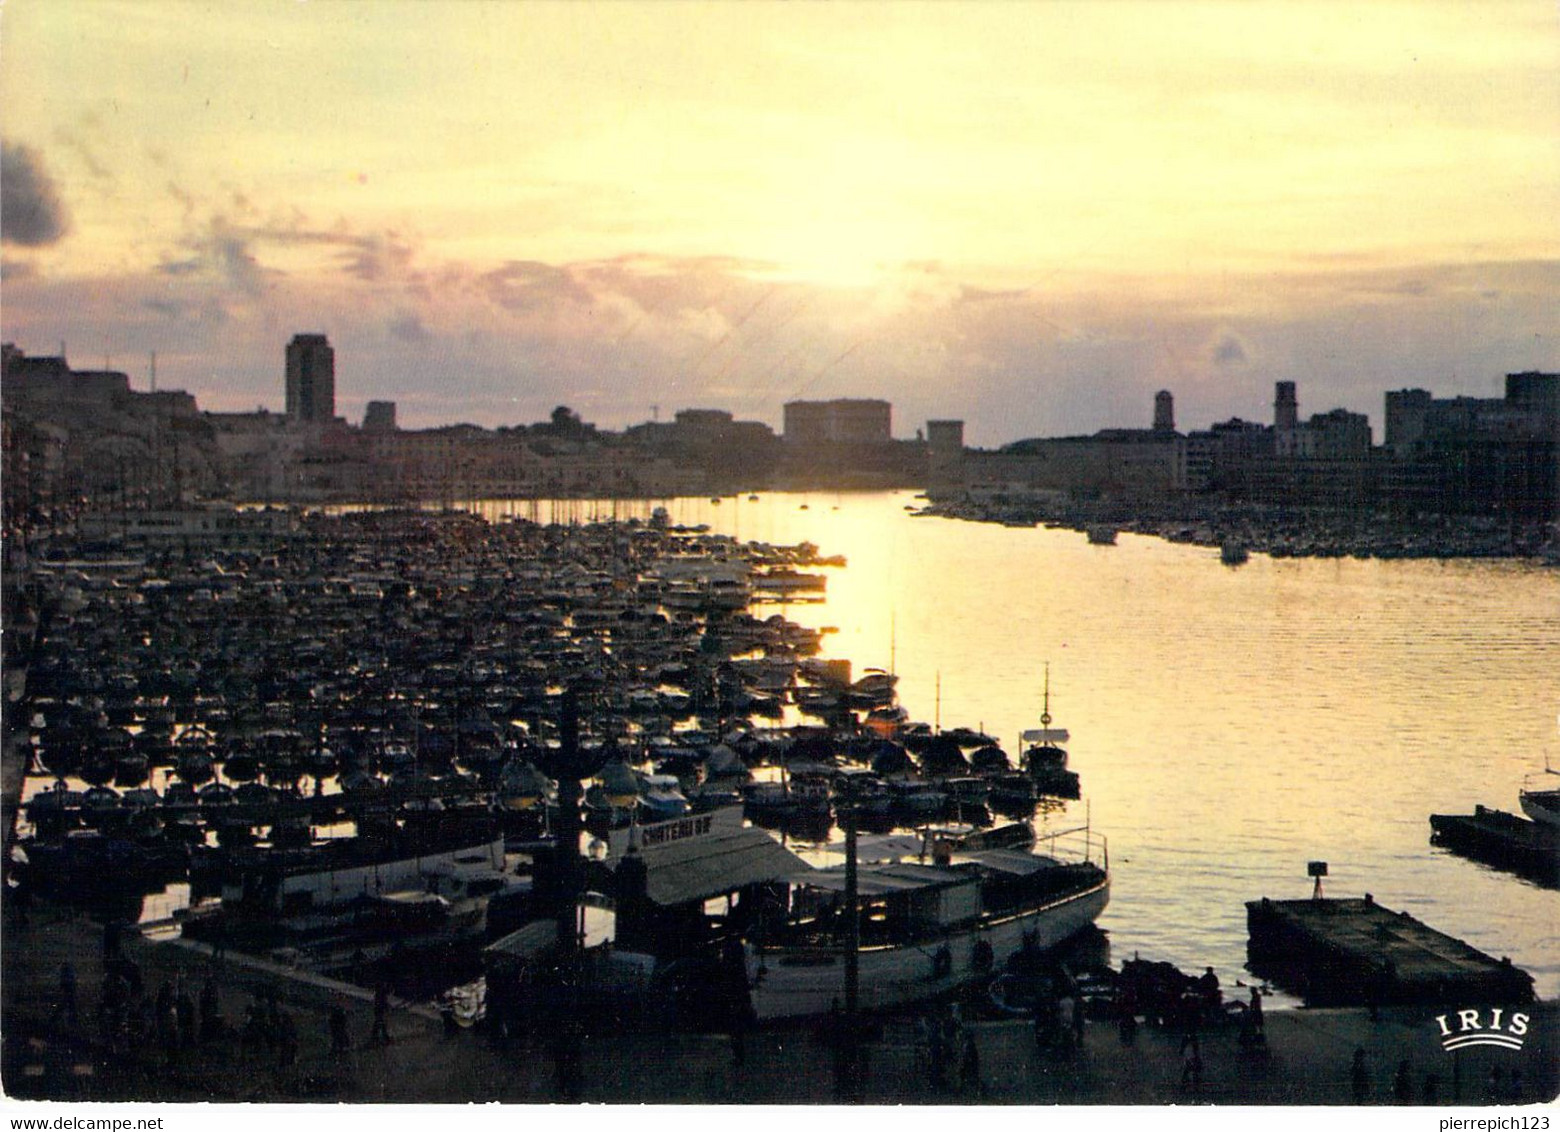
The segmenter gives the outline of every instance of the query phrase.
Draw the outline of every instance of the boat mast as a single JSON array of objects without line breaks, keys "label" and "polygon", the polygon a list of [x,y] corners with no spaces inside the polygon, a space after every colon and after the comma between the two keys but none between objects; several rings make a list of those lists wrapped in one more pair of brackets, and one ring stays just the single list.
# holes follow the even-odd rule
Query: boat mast
[{"label": "boat mast", "polygon": [[1044,664],[1044,679],[1043,708],[1041,718],[1042,728],[1049,729],[1052,718],[1049,712],[1049,661]]},{"label": "boat mast", "polygon": [[897,675],[896,660],[896,612],[891,609],[890,661],[890,667],[889,671],[890,675]]}]

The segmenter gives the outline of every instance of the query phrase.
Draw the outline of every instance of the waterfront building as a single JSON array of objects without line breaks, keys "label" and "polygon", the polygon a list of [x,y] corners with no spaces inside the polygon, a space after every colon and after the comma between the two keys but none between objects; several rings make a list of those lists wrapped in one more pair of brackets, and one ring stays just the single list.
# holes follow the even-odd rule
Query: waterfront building
[{"label": "waterfront building", "polygon": [[240,499],[256,501],[281,501],[293,498],[290,470],[302,461],[308,439],[302,431],[288,428],[287,417],[263,409],[250,412],[227,413],[209,412],[205,414],[222,467],[226,493]]},{"label": "waterfront building", "polygon": [[964,445],[964,425],[962,420],[929,420],[926,425],[927,474],[926,487],[928,492],[939,493],[960,489],[963,483]]},{"label": "waterfront building", "polygon": [[0,386],[7,425],[4,472],[5,514],[13,520],[36,508],[77,510],[85,506],[143,507],[211,488],[216,474],[208,434],[193,397],[184,391],[139,392],[131,389],[129,376],[117,370],[73,370],[65,356],[30,356],[9,342],[0,351]]},{"label": "waterfront building", "polygon": [[960,451],[964,448],[964,422],[960,420],[929,420],[926,425],[926,441],[933,452]]},{"label": "waterfront building", "polygon": [[[1279,454],[1302,460],[1365,460],[1371,455],[1372,435],[1368,418],[1363,414],[1356,414],[1340,408],[1321,414],[1315,414],[1303,425],[1291,430],[1287,435],[1289,451]],[[1286,434],[1279,432],[1276,437],[1283,439]]]},{"label": "waterfront building", "polygon": [[301,333],[295,335],[286,348],[285,387],[285,412],[290,421],[329,423],[335,416],[335,383],[334,352],[324,334]]},{"label": "waterfront building", "polygon": [[1084,497],[1151,498],[1177,494],[1185,488],[1186,444],[1182,436],[1143,430],[1103,430],[1091,436],[1029,439],[1013,443],[995,452],[968,453],[962,462],[962,481],[965,491],[973,495],[1063,493]]},{"label": "waterfront building", "polygon": [[369,401],[366,406],[362,427],[366,431],[393,431],[397,428],[396,403],[391,401]]},{"label": "waterfront building", "polygon": [[1505,398],[1436,398],[1421,388],[1386,393],[1387,434],[1385,447],[1394,464],[1382,486],[1383,500],[1392,507],[1499,516],[1520,522],[1551,523],[1560,513],[1560,375],[1533,371],[1506,375]]},{"label": "waterfront building", "polygon": [[705,478],[695,489],[702,493],[744,490],[771,486],[781,443],[769,426],[761,422],[736,420],[730,411],[714,409],[684,409],[677,412],[672,422],[648,422],[628,428],[623,435],[627,443],[702,471]]},{"label": "waterfront building", "polygon": [[794,401],[785,403],[783,437],[787,445],[888,443],[891,439],[891,403],[879,400],[836,399],[822,402]]},{"label": "waterfront building", "polygon": [[1255,459],[1272,456],[1275,445],[1274,428],[1233,417],[1227,421],[1213,424],[1209,429],[1189,433],[1186,438],[1186,487],[1195,492],[1214,490],[1238,492],[1244,482],[1246,471]]}]

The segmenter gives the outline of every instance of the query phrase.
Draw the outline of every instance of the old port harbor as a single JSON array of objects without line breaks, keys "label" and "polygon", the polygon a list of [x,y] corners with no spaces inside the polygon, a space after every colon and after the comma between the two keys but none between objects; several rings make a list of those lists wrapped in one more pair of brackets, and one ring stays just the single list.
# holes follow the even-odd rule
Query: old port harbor
[{"label": "old port harbor", "polygon": [[[1013,739],[916,722],[898,700],[894,670],[822,657],[823,632],[787,620],[787,606],[816,598],[842,563],[812,546],[742,542],[665,519],[550,526],[449,512],[361,511],[304,515],[222,547],[47,547],[13,583],[9,610],[26,646],[7,650],[8,758],[26,768],[12,806],[6,899],[24,923],[55,907],[102,931],[104,995],[90,1046],[107,1059],[156,1044],[165,1027],[200,1029],[217,1013],[233,1031],[265,1026],[267,1004],[297,999],[329,1013],[333,1044],[341,1000],[371,1012],[377,1036],[390,1003],[456,1034],[547,1043],[557,1096],[581,1096],[580,1049],[593,1036],[646,1020],[675,1033],[724,1035],[736,1051],[797,1028],[822,1036],[837,1096],[863,1096],[866,1048],[901,1030],[931,1051],[934,1083],[970,1074],[974,1027],[1018,1023],[1051,1058],[1068,1058],[1087,1022],[1108,1022],[1126,1048],[1140,1024],[1173,1031],[1221,1030],[1254,1067],[1268,1058],[1262,1002],[1393,1007],[1429,1001],[1531,1003],[1533,982],[1523,972],[1365,900],[1252,901],[1252,983],[1240,991],[1134,956],[1115,966],[1096,922],[1111,897],[1109,845],[1090,823],[1039,659],[1033,679],[1037,726]],[[250,1004],[181,1009],[200,977],[242,969]],[[142,967],[188,971],[156,1006]],[[8,1042],[6,1080],[28,1058]]]}]

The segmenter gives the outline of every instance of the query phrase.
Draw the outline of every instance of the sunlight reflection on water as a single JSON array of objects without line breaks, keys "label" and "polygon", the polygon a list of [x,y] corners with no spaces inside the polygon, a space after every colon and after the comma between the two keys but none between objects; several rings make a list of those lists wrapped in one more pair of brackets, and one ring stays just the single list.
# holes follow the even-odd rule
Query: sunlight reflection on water
[{"label": "sunlight reflection on water", "polygon": [[[827,602],[784,607],[795,622],[839,628],[825,639],[825,654],[898,671],[900,698],[914,719],[983,728],[1015,754],[1019,730],[1038,725],[1044,662],[1051,662],[1052,714],[1072,732],[1071,756],[1087,802],[1072,803],[1066,821],[1089,817],[1111,840],[1113,900],[1103,919],[1117,962],[1136,951],[1192,969],[1208,964],[1233,975],[1245,964],[1245,901],[1308,895],[1307,860],[1330,861],[1329,893],[1374,896],[1533,973],[1543,996],[1560,994],[1560,894],[1429,846],[1428,813],[1470,812],[1476,803],[1513,811],[1523,775],[1560,758],[1560,572],[1511,561],[1274,560],[1258,554],[1237,570],[1222,566],[1217,551],[1124,534],[1116,547],[1090,546],[1080,533],[912,517],[909,493],[815,494],[668,501],[673,520],[769,543],[809,541],[849,562],[830,574]],[[555,505],[561,521],[649,515],[649,504],[571,502]],[[489,516],[554,517],[552,505],[485,504]]]}]

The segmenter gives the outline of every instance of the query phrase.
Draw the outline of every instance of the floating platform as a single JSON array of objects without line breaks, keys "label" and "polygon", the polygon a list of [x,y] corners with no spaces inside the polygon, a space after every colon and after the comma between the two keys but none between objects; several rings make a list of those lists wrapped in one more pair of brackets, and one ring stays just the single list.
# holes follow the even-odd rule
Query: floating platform
[{"label": "floating platform", "polygon": [[1250,969],[1302,995],[1309,1006],[1413,1004],[1445,1006],[1450,1003],[1529,1002],[1534,999],[1533,978],[1504,959],[1498,960],[1403,913],[1381,907],[1368,895],[1362,899],[1263,900],[1247,902]]},{"label": "floating platform", "polygon": [[1473,815],[1452,815],[1432,814],[1429,819],[1432,829],[1431,842],[1460,854],[1552,884],[1560,882],[1560,828],[1550,827],[1507,812],[1476,806]]}]

